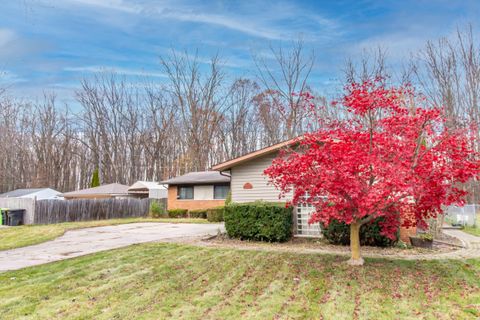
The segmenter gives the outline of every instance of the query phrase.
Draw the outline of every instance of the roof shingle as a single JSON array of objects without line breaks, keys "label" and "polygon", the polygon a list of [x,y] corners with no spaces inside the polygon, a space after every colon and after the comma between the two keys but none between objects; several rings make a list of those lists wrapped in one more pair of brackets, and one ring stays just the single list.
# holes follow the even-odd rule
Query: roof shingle
[{"label": "roof shingle", "polygon": [[160,183],[172,185],[187,184],[200,184],[223,183],[230,183],[230,177],[221,174],[217,171],[204,171],[200,172],[191,172],[184,175],[166,180]]}]

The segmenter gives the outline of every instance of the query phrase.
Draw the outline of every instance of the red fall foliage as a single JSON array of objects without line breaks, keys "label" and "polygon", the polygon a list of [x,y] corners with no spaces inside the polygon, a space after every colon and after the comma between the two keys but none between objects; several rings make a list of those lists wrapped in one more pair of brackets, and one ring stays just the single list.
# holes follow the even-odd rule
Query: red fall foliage
[{"label": "red fall foliage", "polygon": [[[309,223],[321,222],[327,225],[334,219],[351,225],[351,236],[356,237],[352,230],[376,218],[383,217],[381,225],[383,235],[394,238],[399,227],[424,226],[427,219],[442,213],[442,205],[462,204],[467,194],[461,184],[479,175],[478,155],[473,148],[473,140],[468,129],[449,128],[440,108],[426,105],[426,101],[419,98],[411,86],[387,87],[379,79],[347,85],[345,97],[337,103],[337,107],[346,107],[347,115],[344,121],[333,123],[316,132],[306,134],[298,139],[298,145],[281,153],[264,172],[283,195],[293,190],[291,205],[307,202],[317,209]],[[351,239],[352,259],[361,260],[360,254],[354,255],[355,239]],[[306,95],[307,105],[312,95]]]}]

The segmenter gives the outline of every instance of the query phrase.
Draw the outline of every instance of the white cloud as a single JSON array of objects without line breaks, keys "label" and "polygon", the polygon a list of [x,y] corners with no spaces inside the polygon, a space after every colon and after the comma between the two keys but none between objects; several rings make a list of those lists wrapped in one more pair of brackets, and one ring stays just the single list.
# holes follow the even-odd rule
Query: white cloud
[{"label": "white cloud", "polygon": [[255,25],[252,21],[238,20],[236,18],[223,15],[210,14],[186,12],[175,10],[165,10],[160,13],[162,17],[181,21],[211,24],[220,26],[247,34],[262,38],[273,40],[278,40],[285,39],[286,35],[281,31],[270,28],[265,28]]},{"label": "white cloud", "polygon": [[[296,39],[299,33],[303,33],[304,29],[298,30],[287,27],[280,21],[283,19],[293,19],[297,21],[310,22],[315,26],[316,30],[329,30],[323,35],[333,36],[334,30],[337,30],[336,22],[332,20],[319,15],[306,12],[297,6],[283,6],[279,5],[279,9],[274,11],[270,10],[266,11],[258,6],[251,6],[249,14],[220,14],[209,12],[208,4],[202,7],[182,6],[177,2],[170,3],[164,2],[160,4],[156,3],[142,4],[135,4],[121,0],[67,0],[71,3],[104,10],[111,10],[158,19],[164,19],[218,26],[260,38],[271,40],[289,40]],[[304,37],[306,41],[309,37]]]},{"label": "white cloud", "polygon": [[119,67],[105,66],[99,66],[94,65],[94,66],[71,67],[67,67],[62,70],[69,72],[92,73],[111,72],[115,72],[119,74],[130,76],[147,76],[164,78],[167,77],[165,74],[156,72],[150,72],[146,70],[142,69],[135,69]]},{"label": "white cloud", "polygon": [[12,63],[26,56],[32,56],[40,51],[45,50],[48,46],[44,43],[37,40],[23,37],[13,30],[5,28],[0,28],[0,62],[7,65]]},{"label": "white cloud", "polygon": [[11,85],[17,83],[23,82],[27,82],[28,80],[24,78],[23,78],[16,74],[10,71],[0,71],[0,84],[3,85]]},{"label": "white cloud", "polygon": [[115,10],[130,13],[141,13],[141,7],[132,5],[122,0],[70,0],[71,2],[79,4],[84,5],[95,7],[99,7],[101,8]]},{"label": "white cloud", "polygon": [[16,39],[16,35],[14,31],[10,29],[0,28],[0,48],[7,46],[10,43]]}]

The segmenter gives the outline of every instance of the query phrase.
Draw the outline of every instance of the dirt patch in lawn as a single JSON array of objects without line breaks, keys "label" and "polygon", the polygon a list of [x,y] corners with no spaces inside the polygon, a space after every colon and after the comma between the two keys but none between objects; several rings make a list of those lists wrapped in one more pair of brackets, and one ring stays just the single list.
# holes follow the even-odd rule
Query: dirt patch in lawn
[{"label": "dirt patch in lawn", "polygon": [[[294,238],[286,243],[269,243],[253,241],[243,241],[236,239],[231,239],[224,234],[194,242],[198,245],[214,247],[242,249],[286,251],[287,252],[320,253],[325,253],[345,255],[350,255],[350,250],[349,246],[333,245],[324,239]],[[447,253],[459,250],[457,239],[447,236],[443,236],[441,242],[434,242],[432,249],[409,247],[388,247],[384,248],[378,247],[363,246],[361,249],[364,256],[377,257],[392,257],[397,258],[420,257]]]}]

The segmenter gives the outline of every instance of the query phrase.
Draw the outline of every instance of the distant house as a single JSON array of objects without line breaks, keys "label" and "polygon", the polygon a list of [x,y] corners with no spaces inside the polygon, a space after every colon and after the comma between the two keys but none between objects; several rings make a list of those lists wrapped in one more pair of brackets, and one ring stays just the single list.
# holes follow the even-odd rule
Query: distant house
[{"label": "distant house", "polygon": [[50,188],[31,188],[27,189],[17,189],[6,193],[0,194],[0,198],[29,198],[39,200],[44,200],[55,199],[62,200],[61,192]]},{"label": "distant house", "polygon": [[128,193],[129,186],[117,183],[113,183],[96,187],[69,192],[62,194],[62,195],[66,200],[79,199],[98,199],[121,198],[125,198],[132,197],[132,195]]},{"label": "distant house", "polygon": [[141,198],[162,199],[167,198],[167,188],[163,185],[158,184],[157,182],[143,181],[138,181],[128,188],[128,194]]},{"label": "distant house", "polygon": [[184,175],[160,182],[168,185],[168,198],[167,205],[168,209],[186,209],[190,210],[197,209],[206,209],[224,205],[226,197],[230,191],[230,179],[229,175],[223,175],[216,171],[205,171],[201,172],[191,172]]}]

